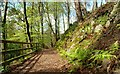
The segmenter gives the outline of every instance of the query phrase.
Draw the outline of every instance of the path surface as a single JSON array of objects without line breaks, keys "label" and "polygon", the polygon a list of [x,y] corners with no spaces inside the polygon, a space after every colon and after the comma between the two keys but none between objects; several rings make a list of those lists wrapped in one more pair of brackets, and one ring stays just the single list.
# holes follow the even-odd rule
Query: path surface
[{"label": "path surface", "polygon": [[67,70],[68,64],[66,67],[67,61],[65,60],[63,60],[57,52],[58,51],[56,51],[52,49],[44,49],[43,51],[38,53],[33,57],[27,61],[22,65],[13,70],[13,72],[17,72],[21,73],[25,72],[23,73],[36,72],[66,72]]}]

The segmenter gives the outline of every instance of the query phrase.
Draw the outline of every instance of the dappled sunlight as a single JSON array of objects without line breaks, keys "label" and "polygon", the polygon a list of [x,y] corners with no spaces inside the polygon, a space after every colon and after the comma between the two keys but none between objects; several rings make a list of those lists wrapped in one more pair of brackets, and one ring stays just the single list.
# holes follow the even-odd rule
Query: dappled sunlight
[{"label": "dappled sunlight", "polygon": [[70,73],[77,74],[75,73],[82,74],[96,74],[100,72],[102,72],[108,74],[115,74],[120,72],[120,1],[110,2],[107,1],[109,0],[93,0],[89,1],[85,0],[73,0],[73,2],[69,2],[69,0],[68,0],[61,2],[57,2],[37,1],[31,2],[27,1],[23,2],[19,2],[19,0],[15,3],[16,2],[7,2],[6,1],[0,2],[0,5],[2,9],[0,9],[0,23],[1,21],[0,28],[0,37],[1,35],[0,44],[0,72],[5,73],[18,73],[22,74],[37,73]]}]

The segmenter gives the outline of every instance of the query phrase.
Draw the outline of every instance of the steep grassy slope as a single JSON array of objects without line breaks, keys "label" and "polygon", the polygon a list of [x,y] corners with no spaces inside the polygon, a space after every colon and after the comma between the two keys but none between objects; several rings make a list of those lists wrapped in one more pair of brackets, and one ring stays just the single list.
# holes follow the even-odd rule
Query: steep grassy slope
[{"label": "steep grassy slope", "polygon": [[[62,46],[67,49],[68,48],[70,48],[71,44],[75,44],[73,45],[78,44],[86,37],[88,40],[89,36],[91,40],[92,39],[97,38],[93,36],[99,36],[97,34],[101,34],[99,33],[94,33],[96,34],[93,33],[92,32],[92,31],[95,25],[96,26],[100,24],[103,26],[105,25],[104,22],[105,24],[108,19],[108,17],[113,8],[114,3],[109,3],[107,4],[93,12],[91,15],[90,14],[88,18],[87,18],[82,22],[78,24],[78,27],[76,27],[75,31],[72,32],[72,31],[67,32],[66,36],[68,37],[63,40],[65,45],[67,46],[65,47],[64,46],[64,45]],[[101,24],[102,23],[104,24]]]},{"label": "steep grassy slope", "polygon": [[[111,24],[111,19],[115,20],[112,18],[111,17],[111,13],[113,10],[114,5],[115,7],[115,3],[107,3],[93,12],[82,22],[78,23],[78,28],[77,26],[73,32],[71,32],[71,31],[66,34],[65,38],[59,41],[56,46],[58,50],[59,50],[61,55],[67,59],[73,64],[75,68],[80,69],[80,70],[86,68],[90,68],[90,69],[94,67],[94,69],[98,69],[99,68],[100,70],[103,69],[106,71],[110,71],[112,66],[111,64],[109,65],[110,67],[106,66],[105,69],[102,67],[104,59],[108,59],[110,63],[111,61],[111,57],[112,59],[115,58],[115,59],[117,58],[116,55],[113,54],[115,51],[119,49],[120,35],[119,37],[120,31],[120,29],[116,26],[118,25],[119,27],[119,23],[117,23],[115,28],[113,29],[110,28]],[[101,49],[99,50],[94,50],[96,49]],[[112,23],[113,25],[116,23]],[[106,33],[110,32],[109,33],[109,34]],[[107,65],[108,61],[106,64]],[[110,50],[107,50],[108,49]]]}]

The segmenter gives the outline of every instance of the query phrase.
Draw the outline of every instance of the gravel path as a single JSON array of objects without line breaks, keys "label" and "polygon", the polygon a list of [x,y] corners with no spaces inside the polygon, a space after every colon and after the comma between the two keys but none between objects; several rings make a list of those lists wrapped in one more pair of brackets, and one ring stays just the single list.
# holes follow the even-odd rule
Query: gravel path
[{"label": "gravel path", "polygon": [[57,52],[58,51],[56,51],[52,49],[44,49],[43,51],[38,53],[33,57],[27,61],[22,65],[16,68],[13,72],[23,73],[22,74],[24,73],[37,72],[66,72],[69,67],[69,65],[68,65],[66,60],[63,60]]}]

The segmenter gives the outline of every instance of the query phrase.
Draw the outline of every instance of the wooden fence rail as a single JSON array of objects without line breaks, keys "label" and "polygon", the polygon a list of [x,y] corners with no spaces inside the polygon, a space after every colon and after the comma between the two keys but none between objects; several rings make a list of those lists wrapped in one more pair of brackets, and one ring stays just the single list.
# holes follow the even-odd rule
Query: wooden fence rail
[{"label": "wooden fence rail", "polygon": [[[25,57],[32,54],[36,51],[40,50],[41,48],[41,44],[40,43],[36,43],[22,42],[13,41],[5,40],[0,40],[0,46],[1,44],[0,50],[0,54],[2,54],[1,60],[3,61],[0,62],[0,66],[3,66],[5,70],[7,65],[8,66],[9,66],[11,62],[16,61],[14,60],[19,60],[21,58],[25,59]],[[8,44],[9,46],[11,43],[11,47],[13,43],[15,45],[15,44],[19,46],[19,48],[17,47],[16,49],[16,46],[13,46],[15,47],[11,49],[10,47],[9,49],[10,45],[8,48]],[[7,55],[9,55],[8,54],[13,56],[8,56],[10,57],[9,59]]]}]

